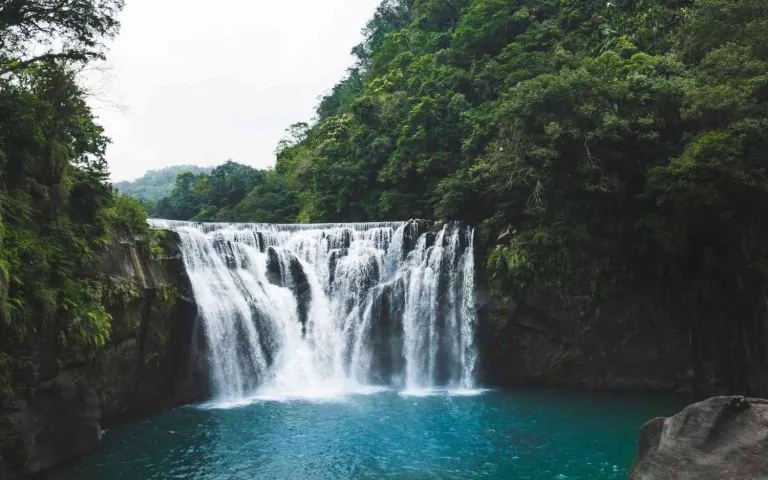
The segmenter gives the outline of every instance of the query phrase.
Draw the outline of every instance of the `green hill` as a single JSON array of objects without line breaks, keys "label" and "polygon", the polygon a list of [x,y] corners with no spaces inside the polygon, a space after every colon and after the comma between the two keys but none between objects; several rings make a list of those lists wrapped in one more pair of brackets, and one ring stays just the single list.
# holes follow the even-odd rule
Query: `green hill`
[{"label": "green hill", "polygon": [[169,195],[173,189],[175,180],[179,173],[188,172],[197,175],[204,173],[210,173],[213,167],[202,167],[191,165],[178,165],[156,170],[149,170],[141,178],[131,181],[116,182],[113,186],[121,193],[128,195],[137,199],[156,201]]}]

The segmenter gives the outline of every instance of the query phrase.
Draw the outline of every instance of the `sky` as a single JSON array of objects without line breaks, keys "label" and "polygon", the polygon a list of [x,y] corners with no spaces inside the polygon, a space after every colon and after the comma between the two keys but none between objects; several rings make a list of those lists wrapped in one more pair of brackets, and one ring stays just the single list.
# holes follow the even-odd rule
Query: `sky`
[{"label": "sky", "polygon": [[122,24],[119,36],[110,43],[105,66],[89,74],[89,87],[93,93],[91,105],[112,141],[107,154],[113,181],[130,180],[139,177],[148,170],[179,164],[216,165],[230,159],[259,168],[274,166],[276,145],[290,124],[311,119],[320,96],[328,92],[344,76],[354,60],[349,51],[363,39],[361,31],[381,0],[155,0],[128,0],[120,18]]}]

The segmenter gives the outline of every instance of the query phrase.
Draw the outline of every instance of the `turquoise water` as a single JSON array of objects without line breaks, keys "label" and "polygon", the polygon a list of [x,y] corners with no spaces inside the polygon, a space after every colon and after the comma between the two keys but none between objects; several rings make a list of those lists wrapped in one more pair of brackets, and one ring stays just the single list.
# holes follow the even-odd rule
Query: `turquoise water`
[{"label": "turquoise water", "polygon": [[490,391],[474,396],[404,396],[392,391],[350,396],[340,401],[260,401],[232,408],[184,407],[107,433],[102,448],[95,454],[47,477],[51,480],[118,480],[190,479],[201,480],[280,479],[591,479],[625,479],[635,451],[638,428],[651,417],[674,414],[691,400],[681,397],[595,394],[537,390]]}]

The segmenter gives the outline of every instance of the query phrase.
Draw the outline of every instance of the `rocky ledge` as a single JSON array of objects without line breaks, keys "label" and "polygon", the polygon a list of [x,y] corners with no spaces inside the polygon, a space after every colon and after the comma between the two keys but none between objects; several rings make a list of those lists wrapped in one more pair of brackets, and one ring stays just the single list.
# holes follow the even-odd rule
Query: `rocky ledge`
[{"label": "rocky ledge", "polygon": [[689,406],[679,413],[669,418],[657,418],[650,421],[641,428],[637,457],[631,469],[629,480],[755,480],[768,478],[768,400],[732,396],[728,397],[715,397]]}]

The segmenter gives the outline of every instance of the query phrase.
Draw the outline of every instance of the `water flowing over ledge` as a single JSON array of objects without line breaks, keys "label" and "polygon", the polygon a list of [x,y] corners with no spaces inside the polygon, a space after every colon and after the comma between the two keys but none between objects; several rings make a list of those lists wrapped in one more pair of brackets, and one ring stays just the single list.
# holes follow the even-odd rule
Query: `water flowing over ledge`
[{"label": "water flowing over ledge", "polygon": [[202,223],[150,219],[152,227],[171,229],[179,233],[184,262],[193,287],[205,335],[215,401],[233,405],[251,398],[333,398],[347,394],[375,392],[375,386],[402,389],[406,392],[453,391],[474,392],[477,357],[475,337],[473,229],[449,222],[438,232],[430,231],[427,221],[300,225]]}]

